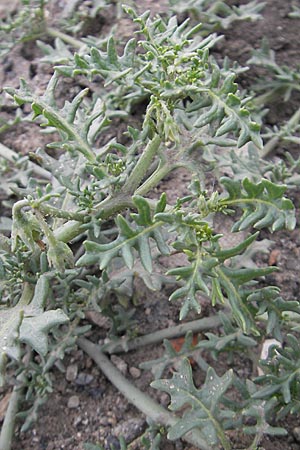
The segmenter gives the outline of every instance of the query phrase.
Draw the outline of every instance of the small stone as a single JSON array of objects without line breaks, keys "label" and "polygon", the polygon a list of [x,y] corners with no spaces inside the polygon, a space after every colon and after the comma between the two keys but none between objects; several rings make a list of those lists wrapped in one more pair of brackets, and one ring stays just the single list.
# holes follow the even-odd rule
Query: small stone
[{"label": "small stone", "polygon": [[119,357],[115,355],[112,355],[111,357],[111,361],[123,375],[126,375],[128,368],[128,366],[124,360],[123,360]]},{"label": "small stone", "polygon": [[105,441],[106,447],[104,448],[115,448],[113,449],[118,450],[122,447],[120,447],[119,439],[117,437],[113,436],[108,436],[106,440]]},{"label": "small stone", "polygon": [[103,426],[108,426],[109,424],[108,419],[105,415],[104,417],[100,417],[99,422],[100,425]]},{"label": "small stone", "polygon": [[300,427],[295,427],[293,430],[293,434],[296,441],[299,442],[300,442]]},{"label": "small stone", "polygon": [[85,367],[88,369],[90,369],[93,365],[93,360],[91,358],[87,358],[85,363]]},{"label": "small stone", "polygon": [[112,427],[116,426],[117,422],[116,416],[111,412],[108,412],[109,417],[107,419],[107,424]]},{"label": "small stone", "polygon": [[160,402],[162,405],[162,406],[166,407],[168,406],[170,402],[170,398],[168,394],[166,393],[161,393],[160,396]]},{"label": "small stone", "polygon": [[151,307],[150,309],[149,307],[145,309],[145,315],[149,316],[151,313]]},{"label": "small stone", "polygon": [[71,364],[67,367],[66,374],[66,380],[71,382],[76,380],[78,372],[78,365],[76,364]]},{"label": "small stone", "polygon": [[100,328],[105,329],[109,329],[111,325],[110,320],[108,317],[104,316],[100,313],[95,311],[90,310],[85,312],[85,316],[87,320],[88,320],[99,327]]},{"label": "small stone", "polygon": [[77,416],[74,420],[73,425],[75,426],[73,427],[77,427],[82,421],[82,417],[81,416]]},{"label": "small stone", "polygon": [[131,442],[139,436],[141,435],[145,428],[146,423],[145,419],[137,418],[131,418],[116,426],[113,431],[116,436],[123,436],[126,442],[127,443]]},{"label": "small stone", "polygon": [[134,367],[130,367],[129,370],[130,375],[135,379],[136,379],[140,378],[141,374],[141,370],[138,368]]},{"label": "small stone", "polygon": [[79,397],[75,395],[73,396],[71,396],[68,401],[67,406],[70,409],[74,409],[78,408],[78,407],[80,403]]},{"label": "small stone", "polygon": [[91,375],[84,372],[80,372],[77,377],[75,383],[76,381],[76,384],[81,386],[85,386],[89,384],[93,381],[94,377]]}]

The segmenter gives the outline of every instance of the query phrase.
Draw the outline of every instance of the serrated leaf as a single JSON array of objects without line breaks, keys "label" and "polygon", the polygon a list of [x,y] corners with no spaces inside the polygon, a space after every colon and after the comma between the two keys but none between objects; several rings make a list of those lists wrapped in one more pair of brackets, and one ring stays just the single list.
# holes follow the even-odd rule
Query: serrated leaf
[{"label": "serrated leaf", "polygon": [[296,223],[295,214],[295,209],[293,203],[282,195],[286,192],[286,186],[277,185],[268,180],[264,179],[257,183],[253,182],[246,178],[240,183],[223,176],[221,182],[229,194],[226,200],[221,200],[228,205],[239,205],[244,211],[242,216],[233,226],[232,231],[242,231],[252,226],[256,228],[260,229],[266,226],[272,231],[276,231],[285,227],[289,230],[293,229]]},{"label": "serrated leaf", "polygon": [[40,354],[45,355],[47,351],[47,346],[49,330],[53,327],[65,323],[69,320],[65,313],[60,310],[44,311],[44,305],[48,296],[49,282],[45,276],[41,276],[38,280],[35,288],[34,293],[29,285],[25,286],[22,298],[17,305],[12,308],[4,309],[0,309],[0,352],[1,350],[0,372],[3,372],[5,359],[3,357],[5,354],[11,358],[18,360],[21,354],[19,345],[19,341],[27,343]]},{"label": "serrated leaf", "polygon": [[216,446],[220,441],[225,448],[229,448],[229,442],[222,428],[220,413],[220,404],[222,401],[222,396],[232,383],[233,375],[232,369],[219,378],[212,367],[208,369],[205,382],[201,389],[197,389],[194,384],[193,380],[191,367],[188,360],[184,358],[179,372],[175,372],[172,379],[157,380],[151,383],[152,388],[163,390],[168,393],[171,397],[170,409],[175,411],[179,410],[184,406],[190,407],[177,422],[168,432],[168,439],[175,440],[181,438],[189,431],[195,428],[199,429],[205,440],[210,446]]},{"label": "serrated leaf", "polygon": [[27,103],[31,104],[35,117],[42,115],[47,120],[41,123],[41,126],[50,126],[56,128],[60,135],[62,140],[61,146],[67,148],[71,148],[81,153],[91,162],[95,162],[95,155],[88,141],[86,130],[82,129],[79,121],[75,121],[76,114],[82,104],[83,98],[88,94],[88,89],[81,90],[72,102],[66,102],[62,109],[58,108],[56,104],[56,100],[54,94],[58,80],[58,75],[56,71],[49,82],[45,93],[40,97],[31,92],[29,85],[23,80],[21,80],[19,89],[7,89],[8,93],[13,96],[16,102],[21,105]]},{"label": "serrated leaf", "polygon": [[23,320],[20,327],[19,340],[31,346],[35,351],[41,355],[46,356],[48,349],[48,336],[49,332],[54,326],[58,326],[67,323],[69,320],[68,316],[60,309],[55,310],[47,311],[35,316],[30,316],[30,311],[26,312]]},{"label": "serrated leaf", "polygon": [[131,213],[131,222],[119,214],[116,219],[116,224],[119,230],[119,234],[115,241],[104,244],[100,244],[90,241],[85,242],[86,253],[76,262],[78,266],[93,264],[99,264],[101,269],[105,269],[112,259],[117,256],[122,256],[127,267],[132,269],[134,262],[134,252],[137,251],[144,267],[150,274],[152,271],[152,241],[155,242],[160,253],[165,255],[169,254],[169,249],[163,238],[162,230],[163,222],[156,220],[147,201],[143,198],[135,195],[134,200],[138,213]]}]

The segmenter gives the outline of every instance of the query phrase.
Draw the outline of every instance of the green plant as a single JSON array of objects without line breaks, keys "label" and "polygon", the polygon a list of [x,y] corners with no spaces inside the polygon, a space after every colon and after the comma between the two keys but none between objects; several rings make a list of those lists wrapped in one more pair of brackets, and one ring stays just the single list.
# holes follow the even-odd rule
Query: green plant
[{"label": "green plant", "polygon": [[187,14],[196,20],[201,21],[202,25],[202,33],[210,33],[217,30],[228,29],[234,22],[243,20],[254,21],[262,18],[260,14],[265,5],[265,2],[250,1],[246,4],[237,6],[233,5],[231,6],[225,1],[203,0],[190,0],[186,1],[180,0],[169,0],[170,9],[175,12],[182,14]]},{"label": "green plant", "polygon": [[[203,37],[198,26],[190,28],[187,20],[179,26],[175,16],[165,21],[159,17],[152,19],[149,12],[139,15],[129,6],[126,10],[139,29],[139,39],[130,39],[120,57],[115,41],[110,37],[105,50],[92,46],[82,53],[66,54],[63,62],[56,62],[54,73],[43,95],[38,97],[26,81],[21,79],[20,89],[5,88],[18,105],[31,104],[31,119],[54,135],[47,152],[40,150],[30,157],[34,168],[37,162],[42,166],[42,181],[36,176],[30,179],[25,190],[17,189],[18,200],[12,206],[12,227],[10,237],[1,236],[0,249],[1,290],[0,335],[2,384],[8,373],[18,373],[15,392],[0,439],[1,448],[9,450],[18,398],[25,389],[29,399],[35,398],[25,423],[25,429],[35,419],[37,409],[51,388],[51,379],[47,376],[53,365],[75,342],[92,357],[102,370],[125,396],[151,420],[167,428],[169,440],[182,438],[199,448],[210,450],[221,444],[225,450],[233,448],[227,430],[239,429],[252,436],[249,448],[256,449],[264,434],[284,434],[285,430],[271,425],[274,389],[265,394],[250,380],[243,380],[230,369],[219,376],[205,360],[203,350],[210,352],[216,361],[223,352],[231,357],[238,348],[251,358],[256,347],[268,334],[281,340],[288,313],[300,314],[299,302],[283,301],[276,287],[268,285],[266,277],[276,269],[272,267],[258,267],[252,260],[253,248],[261,230],[292,230],[295,226],[295,207],[286,196],[287,186],[270,179],[270,170],[258,163],[256,170],[220,177],[217,167],[218,190],[208,193],[206,181],[207,156],[227,152],[238,158],[237,149],[252,141],[257,151],[263,148],[259,124],[252,119],[248,107],[252,103],[238,89],[235,70],[219,66],[208,53],[218,38],[215,34]],[[154,373],[160,378],[165,368],[176,363],[177,370],[171,379],[155,380],[151,386],[170,393],[171,409],[177,411],[186,406],[181,416],[170,413],[128,382],[111,363],[105,354],[184,333],[190,330],[210,330],[195,343],[188,332],[182,350],[176,352],[166,340],[166,356],[150,365],[160,366]],[[134,338],[136,322],[131,318],[135,311],[127,308],[134,291],[134,279],[140,277],[149,289],[158,289],[167,282],[173,287],[170,300],[180,303],[180,319],[201,313],[203,298],[209,299],[217,315],[148,336]],[[88,329],[81,324],[85,309],[97,309],[112,320],[110,335],[117,337],[126,330],[125,338],[99,348],[84,336]],[[188,193],[170,203],[165,192],[154,200],[153,189],[178,167],[188,171],[190,178]],[[100,76],[104,83],[91,96],[88,89],[83,89],[62,105],[58,94],[65,77],[75,78],[79,75],[88,81]],[[220,234],[215,231],[213,217],[217,216],[233,216],[231,233],[248,232],[243,240],[229,248],[223,248]],[[190,362],[186,357],[192,357],[204,373],[202,388],[195,387]],[[181,263],[161,273],[160,256],[168,257],[181,254]],[[138,124],[132,120],[131,111],[146,104],[143,117]],[[119,141],[115,131],[117,126],[124,126],[124,134]],[[232,401],[232,392],[238,393],[241,402]],[[266,280],[266,287],[259,286],[258,279]],[[31,363],[23,365],[25,353]],[[247,427],[249,417],[256,424]],[[159,448],[157,439],[150,448]]]}]

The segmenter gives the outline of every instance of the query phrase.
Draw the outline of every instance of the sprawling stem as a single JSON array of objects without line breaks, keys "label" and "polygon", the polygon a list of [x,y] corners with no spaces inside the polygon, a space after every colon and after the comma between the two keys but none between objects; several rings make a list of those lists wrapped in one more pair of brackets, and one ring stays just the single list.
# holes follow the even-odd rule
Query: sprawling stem
[{"label": "sprawling stem", "polygon": [[0,450],[11,450],[12,441],[14,433],[15,419],[18,412],[18,404],[22,395],[23,390],[22,386],[16,385],[12,391],[9,403],[1,430],[0,437]]},{"label": "sprawling stem", "polygon": [[61,39],[63,41],[68,44],[70,44],[73,48],[77,49],[81,49],[85,44],[79,40],[72,37],[52,27],[47,27],[46,30],[47,34],[52,37]]},{"label": "sprawling stem", "polygon": [[[142,392],[130,383],[100,350],[99,347],[88,340],[84,338],[79,338],[77,342],[80,347],[93,359],[105,375],[112,383],[127,399],[131,403],[139,409],[145,415],[157,423],[167,427],[175,425],[178,421],[177,417],[166,410],[158,404],[150,397]],[[196,429],[186,434],[184,440],[202,450],[212,450],[202,438],[200,434]]]},{"label": "sprawling stem", "polygon": [[157,186],[160,181],[169,173],[174,170],[177,166],[176,164],[172,164],[164,163],[163,165],[159,166],[145,182],[137,189],[136,188],[135,194],[139,195],[143,195],[147,194],[150,190]]},{"label": "sprawling stem", "polygon": [[128,179],[123,188],[123,192],[130,194],[133,194],[139,186],[147,171],[155,155],[158,153],[161,142],[161,139],[159,135],[155,135],[153,139],[149,142],[145,149],[143,153],[140,157],[135,167],[131,173]]},{"label": "sprawling stem", "polygon": [[106,352],[110,354],[115,353],[120,353],[125,351],[129,351],[148,345],[154,344],[162,341],[165,339],[169,339],[184,335],[187,331],[197,332],[208,329],[211,329],[220,326],[221,322],[218,316],[212,316],[214,317],[204,318],[165,329],[157,331],[147,335],[141,336],[137,338],[133,339],[120,339],[107,344],[103,346],[102,351]]},{"label": "sprawling stem", "polygon": [[44,203],[39,203],[36,208],[34,206],[34,209],[38,210],[45,215],[48,215],[52,217],[56,217],[68,220],[75,220],[82,223],[84,220],[86,216],[84,213],[68,211],[57,208],[54,207]]},{"label": "sprawling stem", "polygon": [[[0,157],[4,158],[10,162],[15,163],[18,159],[20,156],[19,154],[7,147],[1,143],[0,144]],[[40,177],[45,178],[49,181],[52,177],[51,173],[46,170],[45,169],[30,161],[27,162],[27,167],[38,176],[42,176]]]},{"label": "sprawling stem", "polygon": [[[130,196],[120,193],[114,197],[109,197],[104,200],[95,207],[98,216],[102,219],[107,219],[129,207],[134,207]],[[62,241],[66,243],[79,236],[82,232],[82,222],[74,221],[70,221],[55,230],[54,233],[56,239]]]},{"label": "sprawling stem", "polygon": [[81,228],[82,227],[82,223],[77,221],[70,221],[55,230],[54,231],[54,235],[57,240],[67,243],[71,241],[77,237],[83,232]]},{"label": "sprawling stem", "polygon": [[281,130],[267,142],[262,151],[262,157],[265,158],[269,156],[273,151],[282,138],[283,140],[288,131],[294,130],[297,125],[299,124],[300,118],[300,107],[291,117],[288,121],[282,128]]},{"label": "sprawling stem", "polygon": [[13,205],[12,212],[12,216],[15,217],[19,214],[20,214],[22,208],[25,207],[29,206],[29,201],[27,199],[23,199],[23,200],[18,201]]}]

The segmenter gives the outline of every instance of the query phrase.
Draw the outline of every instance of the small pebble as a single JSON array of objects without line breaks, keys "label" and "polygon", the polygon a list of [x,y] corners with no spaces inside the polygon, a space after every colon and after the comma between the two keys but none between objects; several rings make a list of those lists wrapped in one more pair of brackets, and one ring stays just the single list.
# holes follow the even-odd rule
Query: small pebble
[{"label": "small pebble", "polygon": [[82,421],[82,417],[81,416],[77,416],[74,420],[73,425],[75,426],[73,427],[77,427]]},{"label": "small pebble", "polygon": [[123,360],[119,357],[115,355],[112,355],[111,357],[111,361],[123,375],[126,375],[128,368],[128,366],[124,360]]},{"label": "small pebble", "polygon": [[293,434],[296,441],[299,442],[300,442],[300,427],[295,427],[293,430]]},{"label": "small pebble", "polygon": [[69,409],[73,409],[78,408],[78,407],[80,403],[79,397],[75,395],[69,398],[68,403],[67,405]]},{"label": "small pebble", "polygon": [[71,364],[67,367],[66,374],[66,380],[71,382],[76,380],[78,373],[78,365],[76,364]]},{"label": "small pebble", "polygon": [[131,442],[143,433],[146,423],[145,419],[137,418],[131,418],[116,426],[113,431],[116,436],[123,436],[126,442],[127,443]]},{"label": "small pebble", "polygon": [[76,381],[76,384],[81,386],[85,386],[89,384],[93,381],[94,377],[92,375],[82,372],[80,372],[77,377],[75,383]]},{"label": "small pebble", "polygon": [[138,368],[134,367],[130,367],[129,370],[130,375],[135,379],[136,379],[140,378],[141,374],[141,370]]}]

